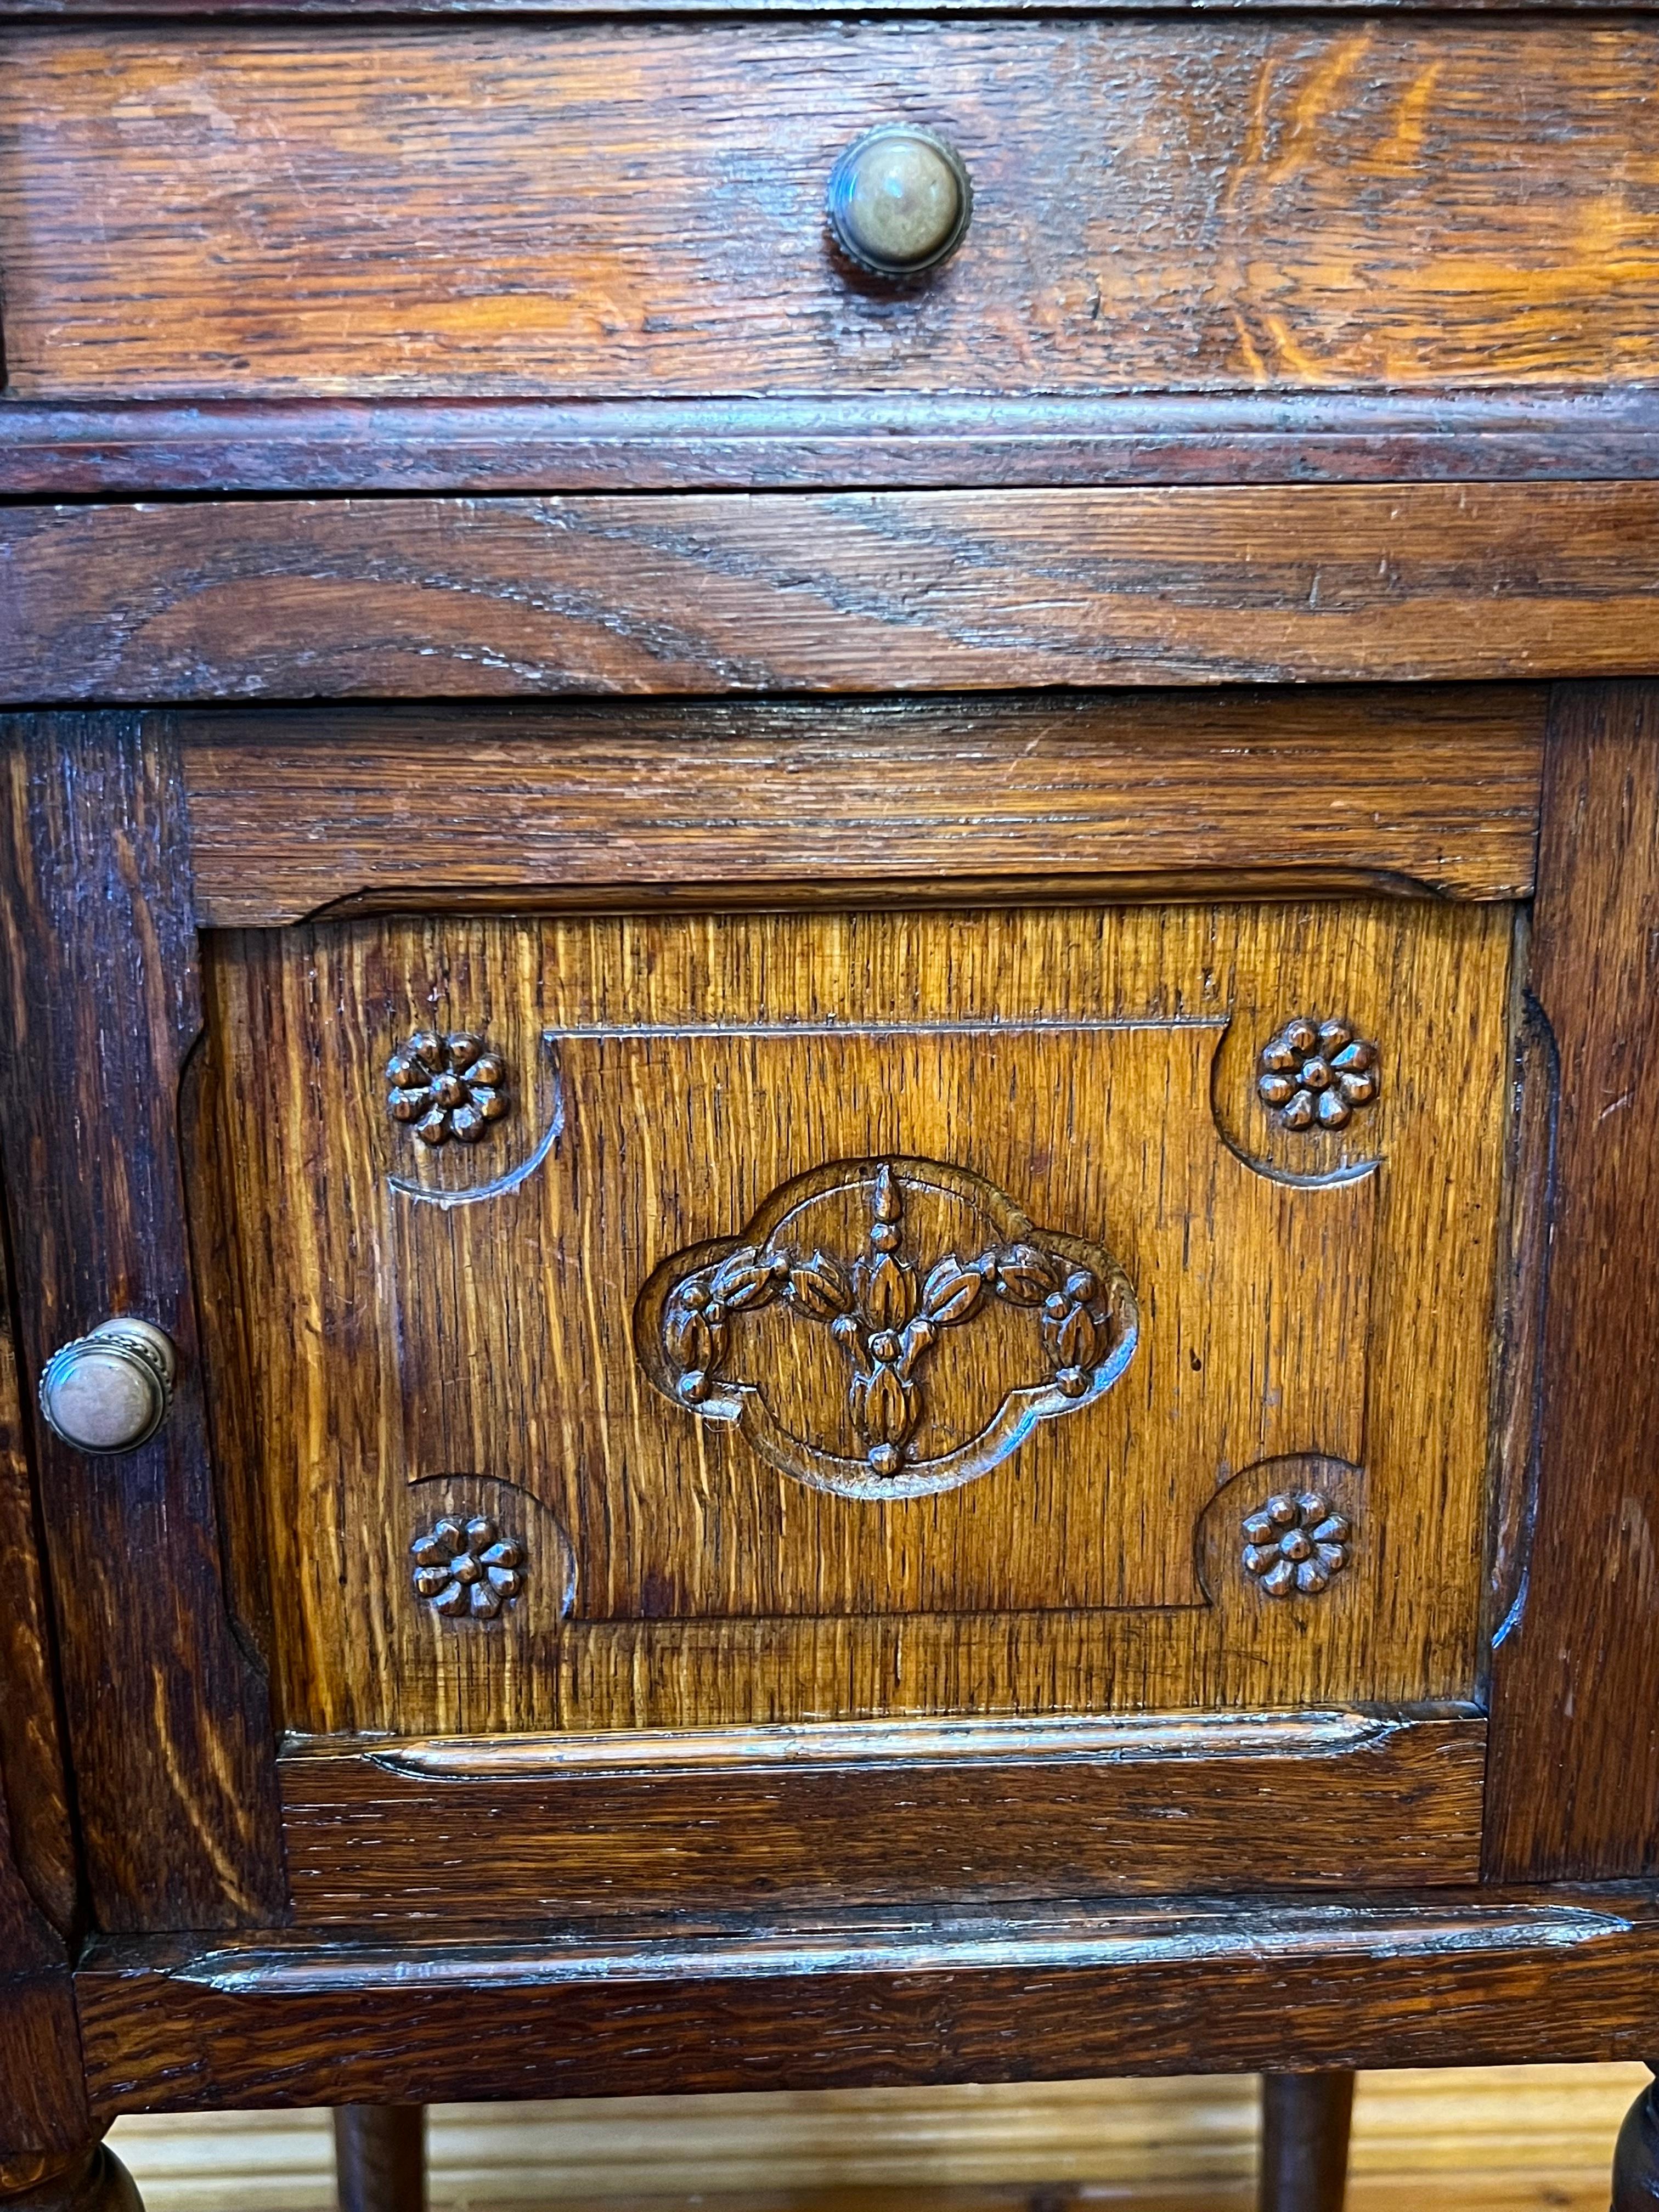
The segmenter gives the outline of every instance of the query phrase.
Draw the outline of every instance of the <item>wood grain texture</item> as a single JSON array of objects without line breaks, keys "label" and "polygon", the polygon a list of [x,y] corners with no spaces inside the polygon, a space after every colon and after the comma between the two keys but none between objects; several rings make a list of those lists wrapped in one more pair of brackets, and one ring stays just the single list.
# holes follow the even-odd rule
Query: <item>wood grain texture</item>
[{"label": "wood grain texture", "polygon": [[44,1540],[37,1512],[18,1368],[9,1259],[0,1249],[0,1586],[8,1595],[0,1613],[0,1777],[14,1861],[40,1914],[66,1938],[74,1929],[80,1899],[56,1671],[43,1568]]},{"label": "wood grain texture", "polygon": [[[228,1163],[227,1265],[205,1304],[214,1365],[249,1369],[244,1547],[269,1559],[280,1722],[308,1732],[683,1726],[911,1711],[1064,1711],[1459,1698],[1474,1685],[1486,1488],[1486,1376],[1505,1099],[1510,921],[1503,907],[1388,902],[954,915],[377,921],[212,937],[207,978],[218,1118],[191,1172]],[[772,1192],[823,1164],[889,1157],[945,1162],[1006,1194],[1042,1232],[1102,1241],[1136,1287],[1144,1339],[1121,1382],[959,1488],[893,1502],[807,1488],[724,1419],[702,1421],[662,1394],[636,1348],[641,1285],[674,1253],[740,1232]],[[505,1061],[511,1111],[481,1145],[428,1151],[386,1113],[386,1057],[414,1028],[475,1028]],[[1382,1097],[1340,1133],[1278,1127],[1256,1095],[1259,1049],[1304,1006],[1351,1020],[1383,1048]],[[1349,1568],[1306,1613],[1264,1598],[1241,1571],[1242,1520],[1269,1492],[1334,1484],[1364,1531]],[[487,1514],[526,1553],[524,1598],[486,1626],[436,1619],[412,1592],[409,1546],[445,1512]],[[780,1385],[768,1402],[809,1441],[843,1419],[847,1379],[830,1341],[785,1356],[789,1316],[774,1312],[744,1342]],[[1011,1310],[936,1371],[940,1434],[971,1436],[1025,1352]],[[1424,1357],[1418,1310],[1437,1313],[1433,1358]],[[1413,1288],[1371,1304],[1371,1279]]]},{"label": "wood grain texture", "polygon": [[1377,690],[1266,697],[890,702],[471,710],[410,709],[189,714],[179,726],[198,920],[206,927],[271,926],[348,898],[424,909],[530,891],[593,906],[603,894],[817,904],[903,895],[915,899],[1168,892],[1172,874],[1306,890],[1320,882],[1401,884],[1457,897],[1520,898],[1531,886],[1545,694],[1541,687],[1449,692]]},{"label": "wood grain texture", "polygon": [[0,696],[16,700],[465,696],[546,692],[867,691],[1261,680],[1482,678],[1642,673],[1659,659],[1659,484],[1241,488],[448,501],[286,501],[7,511],[0,534]]},{"label": "wood grain texture", "polygon": [[540,1915],[925,1904],[945,1893],[964,1905],[1072,1895],[1418,1886],[1478,1880],[1485,1727],[1480,1718],[1348,1716],[1190,1717],[1147,1723],[983,1725],[951,1731],[890,1723],[876,1752],[868,1729],[733,1730],[708,1759],[695,1732],[662,1735],[650,1761],[617,1755],[611,1736],[520,1740],[520,1767],[502,1769],[500,1737],[439,1745],[436,1765],[400,1756],[396,1741],[363,1751],[325,1740],[283,1757],[284,1837],[298,1925],[364,1928],[464,1911],[473,1920],[524,1923]]},{"label": "wood grain texture", "polygon": [[1639,1689],[1656,1661],[1652,1553],[1659,1512],[1650,1433],[1659,1375],[1651,1320],[1659,1296],[1659,1266],[1645,1224],[1659,1188],[1659,1147],[1652,1139],[1659,1089],[1659,1028],[1652,969],[1659,933],[1659,696],[1647,686],[1570,687],[1559,693],[1549,733],[1530,988],[1550,1025],[1559,1060],[1559,1094],[1536,1483],[1522,1589],[1494,1655],[1488,1864],[1492,1875],[1649,1873],[1659,1865],[1659,1722]]},{"label": "wood grain texture", "polygon": [[100,2112],[259,2104],[630,2094],[1065,2078],[1187,2070],[1428,2064],[1635,2057],[1654,2033],[1656,1922],[1650,1894],[1632,1888],[1345,1894],[1313,1903],[1279,1898],[1029,1910],[992,1916],[866,1914],[726,1923],[721,1929],[543,1926],[530,1938],[411,1945],[276,1937],[204,1948],[187,1940],[97,1944],[77,1977],[94,2101]]},{"label": "wood grain texture", "polygon": [[225,1605],[199,1380],[176,1120],[179,1068],[200,1025],[182,794],[165,732],[128,717],[13,718],[5,722],[0,866],[10,890],[3,921],[9,1048],[0,1071],[7,1185],[27,1368],[36,1373],[53,1349],[108,1316],[134,1312],[166,1328],[182,1355],[179,1386],[168,1424],[154,1443],[120,1463],[79,1455],[42,1431],[37,1443],[82,1832],[94,1911],[103,1926],[216,1925],[268,1917],[283,1904],[265,1687],[235,1638]]},{"label": "wood grain texture", "polygon": [[[23,398],[208,393],[507,396],[1348,388],[1642,384],[1659,372],[1659,122],[1645,94],[1659,64],[1659,33],[1643,21],[1422,26],[1382,18],[734,25],[398,27],[15,33],[0,79],[0,211],[9,382]],[[873,121],[896,113],[932,125],[959,145],[975,181],[975,222],[963,249],[923,286],[864,283],[836,263],[823,237],[824,179],[839,149]]]},{"label": "wood grain texture", "polygon": [[190,492],[569,492],[802,488],[951,489],[985,485],[1635,478],[1659,475],[1659,393],[1637,387],[1564,392],[1069,396],[867,398],[683,400],[204,400],[50,403],[0,397],[0,494],[40,499]]},{"label": "wood grain texture", "polygon": [[0,1255],[0,1562],[7,1602],[0,1615],[0,2163],[65,2152],[83,2142],[90,2130],[73,1996],[69,1944],[76,1904],[76,1877],[29,1469],[25,1451],[9,1294],[3,1255]]}]

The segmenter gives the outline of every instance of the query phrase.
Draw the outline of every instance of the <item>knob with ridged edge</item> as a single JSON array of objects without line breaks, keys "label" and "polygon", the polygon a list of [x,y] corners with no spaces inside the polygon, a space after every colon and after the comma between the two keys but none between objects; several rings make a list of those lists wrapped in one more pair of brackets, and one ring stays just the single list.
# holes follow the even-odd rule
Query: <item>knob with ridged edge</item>
[{"label": "knob with ridged edge", "polygon": [[39,1397],[43,1416],[54,1434],[74,1449],[91,1455],[113,1455],[137,1449],[157,1433],[170,1407],[177,1361],[173,1346],[162,1329],[141,1320],[124,1316],[108,1321],[55,1352],[40,1376]]},{"label": "knob with ridged edge", "polygon": [[827,216],[831,232],[842,251],[860,267],[878,276],[901,277],[919,274],[939,264],[959,246],[967,229],[972,210],[972,186],[960,155],[946,141],[919,125],[896,123],[878,125],[848,146],[836,162],[828,186]]}]

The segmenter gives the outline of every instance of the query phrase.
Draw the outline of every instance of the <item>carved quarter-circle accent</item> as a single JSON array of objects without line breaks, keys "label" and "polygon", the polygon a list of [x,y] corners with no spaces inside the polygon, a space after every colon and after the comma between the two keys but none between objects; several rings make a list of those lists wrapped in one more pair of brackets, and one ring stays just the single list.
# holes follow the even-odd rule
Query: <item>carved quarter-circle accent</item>
[{"label": "carved quarter-circle accent", "polygon": [[1346,1127],[1354,1114],[1374,1103],[1380,1091],[1377,1048],[1342,1019],[1319,1021],[1305,1015],[1290,1019],[1261,1051],[1257,1088],[1261,1102],[1287,1129],[1340,1129]]},{"label": "carved quarter-circle accent", "polygon": [[[1082,1411],[1123,1374],[1139,1339],[1138,1304],[1127,1274],[1103,1243],[1037,1227],[1003,1192],[970,1171],[938,1161],[896,1158],[833,1162],[778,1187],[736,1237],[693,1246],[661,1263],[641,1290],[635,1310],[635,1352],[655,1388],[688,1413],[734,1423],[767,1463],[808,1486],[849,1498],[889,1501],[945,1492],[985,1475],[1011,1455],[1038,1423]],[[942,1388],[939,1370],[956,1342],[976,1331],[978,1355]],[[822,1384],[826,1343],[836,1382],[812,1399],[799,1378],[815,1370]],[[793,1345],[778,1330],[807,1333]]]}]

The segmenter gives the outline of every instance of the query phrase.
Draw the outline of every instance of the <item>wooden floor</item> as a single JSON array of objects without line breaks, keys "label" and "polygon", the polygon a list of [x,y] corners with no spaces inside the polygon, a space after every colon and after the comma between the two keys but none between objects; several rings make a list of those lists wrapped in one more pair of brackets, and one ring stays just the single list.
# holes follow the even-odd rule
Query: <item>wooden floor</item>
[{"label": "wooden floor", "polygon": [[[1150,2212],[1243,2212],[1254,2204],[1256,2085],[1239,2077],[946,2089],[437,2108],[430,2129],[433,2212],[507,2212],[538,2205],[568,2212],[1066,2212],[1073,2206]],[[1607,2212],[1608,2165],[1619,2122],[1647,2075],[1638,2066],[1522,2068],[1362,2075],[1357,2103],[1349,2212]],[[112,2137],[142,2185],[148,2212],[330,2212],[331,2205],[331,2130],[325,2113],[269,2113],[124,2121]]]}]

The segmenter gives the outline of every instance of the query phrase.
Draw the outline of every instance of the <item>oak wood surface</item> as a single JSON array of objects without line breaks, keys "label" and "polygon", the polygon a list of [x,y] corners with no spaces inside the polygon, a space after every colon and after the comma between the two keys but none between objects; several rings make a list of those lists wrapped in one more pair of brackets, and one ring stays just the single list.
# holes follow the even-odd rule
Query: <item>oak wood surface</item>
[{"label": "oak wood surface", "polygon": [[77,1902],[77,1881],[46,1601],[16,1365],[8,1267],[0,1243],[0,1584],[7,1597],[0,1613],[0,2177],[9,2162],[68,2151],[83,2142],[90,2130],[70,1976],[70,1952]]},{"label": "oak wood surface", "polygon": [[1643,1875],[1659,1866],[1659,1720],[1638,1690],[1656,1656],[1648,1589],[1658,1498],[1650,1442],[1651,1412],[1659,1387],[1651,1316],[1659,1300],[1659,1269],[1645,1224],[1659,1186],[1659,1148],[1653,1140],[1659,1045],[1652,966],[1659,920],[1659,697],[1650,686],[1565,687],[1551,721],[1529,987],[1549,1024],[1559,1066],[1547,1298],[1543,1321],[1541,1414],[1523,1585],[1494,1654],[1487,1862],[1494,1877]]},{"label": "oak wood surface", "polygon": [[15,700],[471,696],[533,692],[896,691],[1034,686],[1640,674],[1659,660],[1659,484],[1178,487],[1148,489],[247,502],[7,510],[0,529],[0,696]]},{"label": "oak wood surface", "polygon": [[521,1741],[520,1771],[501,1769],[496,1737],[445,1745],[436,1767],[401,1760],[397,1741],[354,1750],[325,1740],[283,1758],[284,1842],[299,1926],[418,1924],[462,1908],[477,1921],[526,1922],[544,1914],[926,1903],[946,1893],[964,1905],[1076,1894],[1417,1886],[1478,1879],[1485,1728],[1477,1717],[1289,1717],[1173,1719],[1159,1726],[983,1728],[944,1752],[915,1724],[888,1723],[884,1756],[872,1753],[868,1730],[810,1729],[810,1758],[775,1728],[744,1731],[719,1763],[699,1764],[696,1733],[664,1735],[651,1762],[617,1759],[611,1736]]},{"label": "oak wood surface", "polygon": [[1376,689],[1261,697],[817,702],[465,709],[191,713],[179,726],[198,920],[206,927],[270,926],[350,897],[427,909],[532,890],[592,905],[598,895],[822,904],[903,894],[920,899],[1004,895],[1168,893],[1172,875],[1306,890],[1319,883],[1405,884],[1460,897],[1521,898],[1531,884],[1545,690],[1464,687],[1448,692]]},{"label": "oak wood surface", "polygon": [[[9,385],[22,398],[218,392],[503,396],[1356,388],[1642,384],[1659,369],[1658,122],[1645,91],[1659,64],[1659,33],[1641,21],[1438,24],[1379,17],[1005,22],[386,27],[15,33],[0,76],[0,233]],[[930,125],[958,144],[975,181],[975,219],[963,249],[923,285],[861,282],[825,246],[824,179],[844,143],[892,113]]]},{"label": "oak wood surface", "polygon": [[[1057,1711],[1461,1698],[1475,1682],[1486,1489],[1488,1320],[1498,1253],[1511,927],[1504,907],[1395,900],[977,915],[376,920],[211,936],[206,973],[216,1115],[191,1165],[198,1216],[222,1207],[226,1267],[204,1300],[214,1369],[246,1367],[249,1401],[236,1545],[269,1560],[273,1680],[281,1725],[306,1731],[639,1727],[936,1711]],[[957,1487],[892,1501],[809,1487],[744,1429],[673,1402],[643,1291],[673,1255],[732,1237],[793,1178],[888,1158],[939,1163],[1012,1200],[1044,1235],[1097,1239],[1135,1287],[1143,1336],[1121,1380]],[[479,1144],[428,1148],[387,1114],[387,1056],[416,1029],[475,1030],[505,1063],[508,1113]],[[1382,1096],[1340,1133],[1279,1127],[1257,1095],[1258,1054],[1288,1018],[1304,1010],[1347,1019],[1382,1051]],[[1352,1562],[1316,1603],[1276,1603],[1242,1571],[1243,1519],[1272,1492],[1325,1487],[1357,1526]],[[774,1307],[733,1340],[776,1418],[808,1443],[848,1436],[846,1364],[828,1334]],[[1031,1382],[1018,1315],[1000,1308],[946,1338],[919,1401],[922,1460],[979,1435],[1002,1389]],[[410,1546],[448,1513],[487,1515],[522,1553],[523,1592],[488,1624],[436,1617],[412,1589]],[[866,1164],[809,1233],[850,1261],[875,1170]],[[987,1232],[913,1194],[914,1252]],[[1437,1317],[1428,1357],[1417,1314]]]},{"label": "oak wood surface", "polygon": [[301,1936],[229,1939],[209,1950],[188,1939],[100,1941],[76,1976],[94,2098],[100,2112],[392,2099],[410,2100],[1073,2078],[1103,2074],[1480,2063],[1636,2057],[1654,2034],[1656,1917],[1650,1892],[1631,1887],[1358,1894],[1033,1909],[991,1916],[873,1914],[740,1923],[540,1927],[521,1938],[429,1940],[409,1945]]},{"label": "oak wood surface", "polygon": [[927,396],[641,400],[321,399],[33,402],[0,396],[0,493],[36,498],[181,492],[564,492],[799,488],[963,488],[988,484],[1644,478],[1659,473],[1659,396],[1643,386],[1603,390],[1358,393]]},{"label": "oak wood surface", "polygon": [[1,922],[9,1048],[0,1064],[6,1182],[27,1370],[34,1374],[56,1347],[109,1316],[132,1312],[165,1327],[180,1350],[179,1384],[168,1423],[155,1441],[121,1462],[79,1455],[39,1428],[36,1439],[81,1831],[94,1913],[103,1926],[218,1925],[269,1917],[283,1904],[265,1686],[234,1636],[225,1604],[199,1379],[176,1119],[179,1068],[200,1024],[182,793],[165,730],[130,716],[9,718],[4,722],[0,864],[10,890]]}]

